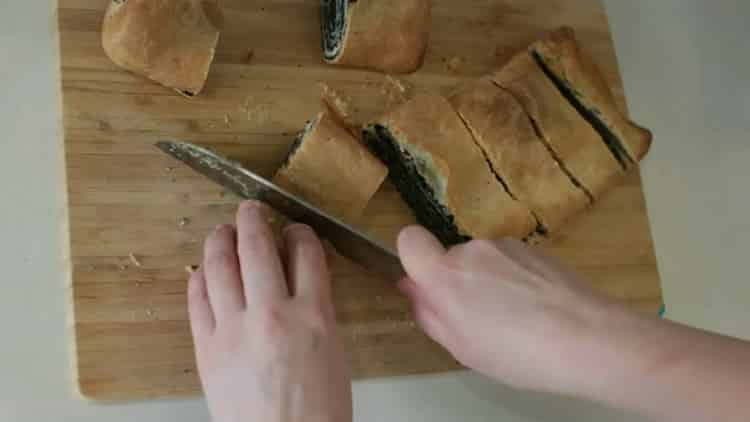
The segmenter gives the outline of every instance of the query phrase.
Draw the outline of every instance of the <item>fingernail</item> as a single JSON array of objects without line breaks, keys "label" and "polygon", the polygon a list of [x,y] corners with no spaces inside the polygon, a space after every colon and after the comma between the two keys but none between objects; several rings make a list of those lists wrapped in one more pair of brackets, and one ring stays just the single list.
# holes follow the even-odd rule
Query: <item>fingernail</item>
[{"label": "fingernail", "polygon": [[214,231],[218,233],[218,232],[227,231],[234,231],[234,227],[232,225],[226,224],[220,224],[215,227]]},{"label": "fingernail", "polygon": [[262,209],[264,205],[261,201],[255,200],[247,200],[247,201],[242,202],[241,207],[248,210],[258,210]]},{"label": "fingernail", "polygon": [[294,223],[289,225],[284,228],[284,233],[290,233],[296,231],[308,233],[314,233],[314,232],[310,226],[303,224],[298,223]]}]

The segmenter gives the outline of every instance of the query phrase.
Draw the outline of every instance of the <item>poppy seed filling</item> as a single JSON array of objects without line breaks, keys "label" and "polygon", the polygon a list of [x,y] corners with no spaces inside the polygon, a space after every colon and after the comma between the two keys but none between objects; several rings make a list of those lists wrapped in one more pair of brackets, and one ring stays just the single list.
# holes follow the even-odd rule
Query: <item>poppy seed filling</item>
[{"label": "poppy seed filling", "polygon": [[347,11],[350,0],[321,0],[321,8],[320,8],[322,44],[323,53],[326,60],[334,60],[341,52],[343,40],[347,29]]},{"label": "poppy seed filling", "polygon": [[588,109],[581,100],[582,95],[571,84],[554,73],[538,52],[534,51],[530,54],[545,74],[553,83],[559,91],[576,110],[593,128],[600,136],[602,140],[619,164],[625,170],[634,165],[634,161],[629,155],[622,142],[610,129],[604,122],[600,111],[595,109]]},{"label": "poppy seed filling", "polygon": [[432,232],[446,245],[452,245],[468,241],[471,238],[460,233],[452,213],[439,200],[435,191],[428,181],[431,176],[423,174],[426,164],[413,154],[401,147],[388,128],[374,123],[363,130],[363,136],[367,145],[375,155],[379,157],[388,167],[390,178],[401,195],[413,211],[418,221]]}]

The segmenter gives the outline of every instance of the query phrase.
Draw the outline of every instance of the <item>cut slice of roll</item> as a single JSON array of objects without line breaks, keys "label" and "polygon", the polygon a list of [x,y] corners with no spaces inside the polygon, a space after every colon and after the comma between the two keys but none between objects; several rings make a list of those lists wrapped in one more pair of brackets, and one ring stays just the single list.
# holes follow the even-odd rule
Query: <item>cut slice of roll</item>
[{"label": "cut slice of roll", "polygon": [[607,144],[624,167],[629,168],[635,165],[646,155],[652,141],[652,134],[647,130],[630,121],[616,105],[611,91],[600,70],[585,51],[579,47],[574,31],[570,28],[564,27],[547,35],[542,39],[532,44],[529,51],[546,73],[566,97],[595,128],[605,140]]},{"label": "cut slice of roll", "polygon": [[412,73],[421,67],[428,43],[431,19],[431,0],[321,0],[321,27],[323,55],[327,63],[366,68],[391,73]]},{"label": "cut slice of roll", "polygon": [[556,159],[577,184],[581,186],[591,198],[597,199],[612,187],[619,182],[625,171],[597,131],[578,112],[558,90],[530,54],[524,51],[516,56],[500,70],[492,75],[493,82],[513,95],[523,107],[537,131]]},{"label": "cut slice of roll", "polygon": [[540,135],[535,129],[530,117],[512,94],[496,85],[488,77],[471,82],[451,97],[450,101],[469,129],[478,145],[483,150],[495,172],[504,183],[512,196],[529,207],[546,231],[553,232],[558,230],[568,218],[585,209],[591,202],[585,193],[555,159]]},{"label": "cut slice of roll", "polygon": [[278,186],[300,197],[326,212],[350,224],[355,224],[370,200],[379,188],[387,175],[387,169],[367,148],[356,139],[327,112],[323,112],[307,124],[294,143],[286,161],[274,177],[273,182]]},{"label": "cut slice of roll", "polygon": [[102,29],[102,44],[107,55],[117,65],[127,70],[148,78],[189,97],[198,95],[204,87],[219,39],[223,16],[217,0],[111,0],[106,12]]},{"label": "cut slice of roll", "polygon": [[505,237],[526,238],[537,230],[537,222],[528,208],[511,197],[496,176],[482,153],[456,112],[445,98],[437,95],[419,94],[402,106],[388,113],[364,129],[364,137],[368,145],[388,166],[391,179],[408,205],[412,208],[419,222],[432,231],[446,245],[460,243],[474,237],[489,239]]}]

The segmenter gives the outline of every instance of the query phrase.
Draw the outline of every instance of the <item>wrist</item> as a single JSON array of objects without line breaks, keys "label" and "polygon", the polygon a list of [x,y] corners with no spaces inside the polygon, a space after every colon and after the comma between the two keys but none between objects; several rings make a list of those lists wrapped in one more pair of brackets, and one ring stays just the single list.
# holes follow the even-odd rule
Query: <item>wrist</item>
[{"label": "wrist", "polygon": [[648,378],[648,368],[658,347],[658,328],[662,321],[641,315],[620,304],[608,303],[595,307],[592,311],[592,322],[587,333],[583,337],[581,342],[580,357],[578,361],[579,374],[578,379],[571,384],[567,394],[620,407],[624,406],[627,400],[632,400],[642,389],[643,382]]}]

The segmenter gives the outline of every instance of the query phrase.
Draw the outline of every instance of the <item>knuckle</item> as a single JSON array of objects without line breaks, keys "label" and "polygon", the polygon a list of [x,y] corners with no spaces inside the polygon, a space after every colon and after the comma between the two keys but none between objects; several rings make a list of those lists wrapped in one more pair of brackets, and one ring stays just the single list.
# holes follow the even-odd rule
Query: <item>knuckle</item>
[{"label": "knuckle", "polygon": [[212,252],[207,255],[206,260],[207,267],[215,269],[218,268],[230,268],[237,265],[236,261],[229,249],[220,249]]},{"label": "knuckle", "polygon": [[287,226],[284,231],[287,235],[291,235],[296,236],[303,238],[307,238],[313,235],[313,229],[307,225],[298,223],[294,223]]},{"label": "knuckle", "polygon": [[305,322],[311,331],[318,333],[327,334],[331,333],[332,329],[335,325],[335,312],[332,305],[325,300],[313,299],[307,301],[304,306],[304,316]]},{"label": "knuckle", "polygon": [[272,245],[275,248],[276,243],[274,238],[265,230],[253,230],[244,234],[243,239],[243,248],[249,251],[262,251],[270,249]]},{"label": "knuckle", "polygon": [[235,230],[233,226],[224,224],[224,225],[217,226],[215,230],[209,235],[208,240],[208,244],[214,244],[226,241],[230,237],[234,235]]},{"label": "knuckle", "polygon": [[255,318],[254,322],[261,336],[269,338],[276,338],[285,334],[288,330],[288,325],[284,310],[277,306],[264,306],[255,313]]}]

